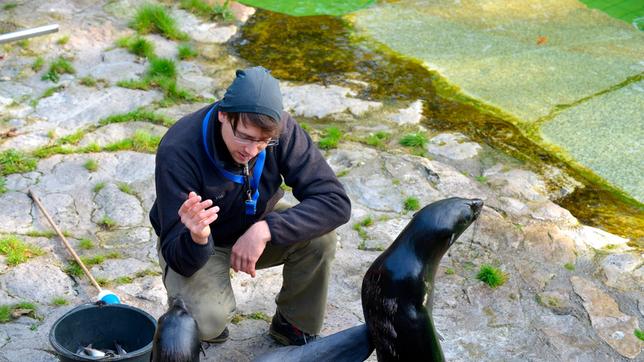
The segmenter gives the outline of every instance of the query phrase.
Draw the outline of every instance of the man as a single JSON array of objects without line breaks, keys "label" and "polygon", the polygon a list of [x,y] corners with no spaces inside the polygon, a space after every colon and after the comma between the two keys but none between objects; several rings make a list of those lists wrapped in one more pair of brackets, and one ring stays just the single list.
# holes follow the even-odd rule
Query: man
[{"label": "man", "polygon": [[[350,216],[350,202],[342,186],[310,138],[283,108],[279,83],[261,66],[238,71],[222,100],[180,119],[164,136],[157,151],[155,177],[157,198],[150,212],[151,222],[159,239],[158,248],[164,283],[169,297],[181,295],[199,326],[201,340],[209,342],[224,342],[228,336],[227,326],[235,313],[235,301],[230,281],[229,269],[245,272],[254,277],[257,269],[283,264],[283,285],[276,299],[277,308],[270,327],[270,334],[281,344],[302,345],[315,338],[321,329],[325,311],[330,264],[335,254],[336,239],[334,229],[347,222]],[[283,196],[282,181],[289,186],[300,203],[290,208],[277,201]]]}]

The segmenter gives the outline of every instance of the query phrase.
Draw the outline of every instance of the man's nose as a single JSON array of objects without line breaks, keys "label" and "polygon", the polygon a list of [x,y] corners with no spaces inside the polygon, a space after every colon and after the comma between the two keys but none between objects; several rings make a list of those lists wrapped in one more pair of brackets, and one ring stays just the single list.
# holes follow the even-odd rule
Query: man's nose
[{"label": "man's nose", "polygon": [[254,157],[260,152],[262,148],[261,143],[253,142],[249,144],[244,146],[244,149],[245,153],[253,157]]}]

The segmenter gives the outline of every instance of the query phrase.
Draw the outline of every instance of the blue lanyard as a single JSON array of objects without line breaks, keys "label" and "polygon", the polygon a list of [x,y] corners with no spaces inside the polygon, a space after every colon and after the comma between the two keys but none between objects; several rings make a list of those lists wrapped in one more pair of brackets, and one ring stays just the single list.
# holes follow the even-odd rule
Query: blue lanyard
[{"label": "blue lanyard", "polygon": [[[258,154],[253,171],[253,175],[250,181],[251,192],[254,188],[254,193],[245,202],[245,211],[246,215],[256,215],[256,207],[259,196],[259,183],[263,169],[267,151],[263,150]],[[214,159],[209,150],[207,139],[207,133],[210,117],[212,112],[215,107],[213,106],[207,113],[202,122],[202,135],[204,148],[208,157],[217,170],[226,178],[231,181],[243,185],[245,180],[243,176],[229,172],[219,165]]]}]

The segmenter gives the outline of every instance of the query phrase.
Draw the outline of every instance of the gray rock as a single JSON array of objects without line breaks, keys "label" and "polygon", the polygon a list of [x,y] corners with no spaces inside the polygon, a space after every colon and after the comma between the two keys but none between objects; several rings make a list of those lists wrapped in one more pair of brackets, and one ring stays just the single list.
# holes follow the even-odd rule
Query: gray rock
[{"label": "gray rock", "polygon": [[642,292],[644,284],[644,273],[643,260],[641,255],[633,254],[610,254],[601,261],[601,266],[606,279],[606,285],[624,291],[629,291],[629,290]]},{"label": "gray rock", "polygon": [[0,232],[9,233],[24,233],[28,231],[32,224],[32,217],[31,213],[32,207],[32,201],[25,193],[10,191],[0,195],[0,202],[3,206],[0,212]]},{"label": "gray rock", "polygon": [[482,148],[479,144],[472,142],[468,142],[467,138],[464,135],[456,133],[443,133],[430,139],[427,145],[427,151],[431,154],[437,155],[448,159],[457,160],[461,160],[470,159],[478,156],[479,152]]},{"label": "gray rock", "polygon": [[135,227],[131,228],[120,229],[109,231],[100,231],[96,233],[97,238],[100,240],[101,244],[108,248],[114,248],[133,247],[140,248],[142,244],[156,243],[156,235],[154,235],[154,239],[151,238],[152,230],[148,227]]},{"label": "gray rock", "polygon": [[167,131],[166,127],[145,122],[135,122],[131,122],[110,124],[102,127],[91,133],[86,134],[79,143],[80,148],[92,144],[96,144],[101,147],[120,141],[126,138],[132,138],[136,132],[140,131],[145,132],[151,135],[161,137]]},{"label": "gray rock", "polygon": [[611,245],[612,247],[619,246],[626,246],[629,240],[613,234],[611,234],[600,229],[581,224],[581,226],[572,228],[566,228],[562,229],[563,232],[576,242],[576,248],[583,250],[589,247],[596,249],[601,249]]},{"label": "gray rock", "polygon": [[151,264],[132,258],[126,258],[124,259],[106,259],[103,263],[93,266],[90,270],[91,274],[96,278],[100,278],[109,280],[113,280],[120,277],[134,277],[138,272],[142,272],[151,267]]},{"label": "gray rock", "polygon": [[299,86],[294,86],[283,84],[281,86],[283,101],[285,110],[290,110],[296,115],[301,115],[307,117],[316,117],[320,118],[347,111],[357,116],[361,115],[371,109],[377,109],[383,105],[378,102],[366,101],[350,97],[355,95],[350,89],[333,85],[327,86],[322,86],[314,84]]},{"label": "gray rock", "polygon": [[198,64],[194,62],[182,61],[178,67],[178,71],[179,75],[178,80],[178,85],[182,88],[186,88],[200,96],[206,98],[215,98],[214,91],[217,85],[214,79],[204,75]]},{"label": "gray rock", "polygon": [[487,177],[488,183],[493,187],[499,190],[502,195],[516,198],[528,201],[543,201],[547,200],[547,191],[545,183],[540,176],[531,171],[516,169],[512,169],[505,171],[503,165],[499,164],[484,171],[483,176]]},{"label": "gray rock", "polygon": [[115,227],[126,227],[139,226],[144,220],[144,213],[139,201],[135,196],[127,194],[119,190],[117,186],[113,184],[108,184],[101,190],[97,194],[94,200],[97,206],[96,210],[93,212],[92,221],[98,225],[107,217],[115,222]]},{"label": "gray rock", "polygon": [[[97,124],[99,120],[113,114],[126,113],[151,103],[162,98],[161,94],[156,91],[144,91],[121,88],[107,88],[100,90],[91,89],[81,86],[72,85],[63,92],[57,93],[40,101],[36,109],[35,115],[45,119],[49,128],[57,127],[67,133],[72,133],[80,127]],[[61,108],[65,108],[66,112],[59,112]]]},{"label": "gray rock", "polygon": [[555,351],[555,355],[553,359],[564,361],[608,361],[615,360],[614,357],[602,351],[602,343],[597,341],[586,333],[578,333],[585,328],[582,322],[572,315],[557,315],[547,314],[539,316],[536,322],[538,324],[537,329],[542,332],[546,340],[545,345],[552,345]]},{"label": "gray rock", "polygon": [[72,298],[75,294],[71,278],[66,274],[61,271],[59,267],[52,265],[52,260],[45,256],[40,259],[48,259],[48,262],[32,262],[24,263],[12,268],[4,275],[0,276],[0,285],[8,294],[20,299],[47,305],[56,297]]},{"label": "gray rock", "polygon": [[103,79],[114,85],[119,81],[138,79],[146,72],[146,66],[140,62],[137,62],[137,57],[126,50],[121,48],[117,48],[106,52],[101,55],[102,61],[95,64],[88,64],[86,69],[80,68],[78,71],[80,77],[86,76],[90,76],[96,79]]},{"label": "gray rock", "polygon": [[418,100],[410,104],[409,108],[402,109],[397,113],[388,115],[388,119],[401,125],[408,124],[419,124],[424,115],[422,113],[423,109],[423,100]]},{"label": "gray rock", "polygon": [[543,306],[552,310],[556,314],[560,315],[571,314],[572,308],[568,294],[561,291],[548,291],[548,292],[537,293],[537,301]]},{"label": "gray rock", "polygon": [[560,228],[551,224],[534,224],[526,226],[523,230],[524,235],[523,246],[527,253],[540,260],[547,261],[552,264],[563,265],[567,263],[574,263],[576,259],[576,255],[575,242],[566,233],[562,232]]},{"label": "gray rock", "polygon": [[612,297],[599,289],[591,282],[581,277],[573,276],[571,280],[574,290],[583,300],[583,305],[588,313],[594,329],[600,337],[622,356],[633,359],[637,357],[641,351],[641,341],[632,333],[636,329],[640,329],[637,318],[625,314],[621,312],[618,305]]},{"label": "gray rock", "polygon": [[182,10],[174,10],[173,12],[176,16],[178,25],[180,30],[188,34],[190,38],[203,43],[226,43],[238,30],[235,25],[222,25],[215,23],[204,23],[192,14]]},{"label": "gray rock", "polygon": [[32,132],[34,133],[21,134],[14,137],[8,139],[0,145],[0,152],[10,149],[14,149],[19,150],[23,152],[30,152],[35,150],[41,147],[46,146],[52,142],[51,138],[45,133],[40,133]]}]

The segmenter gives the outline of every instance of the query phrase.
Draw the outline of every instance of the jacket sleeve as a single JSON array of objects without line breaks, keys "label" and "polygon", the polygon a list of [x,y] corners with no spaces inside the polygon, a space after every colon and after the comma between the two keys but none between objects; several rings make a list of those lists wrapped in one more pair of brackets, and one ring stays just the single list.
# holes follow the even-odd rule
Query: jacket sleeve
[{"label": "jacket sleeve", "polygon": [[305,131],[289,116],[282,120],[285,121],[277,156],[284,182],[292,188],[294,196],[299,200],[299,204],[285,211],[268,213],[265,218],[271,233],[271,242],[278,245],[292,244],[301,241],[307,241],[332,231],[349,220],[351,207],[350,201],[343,187],[319,150]]},{"label": "jacket sleeve", "polygon": [[186,277],[190,276],[206,264],[213,248],[213,240],[210,236],[206,245],[201,245],[194,242],[190,236],[190,232],[181,222],[178,212],[180,207],[187,198],[188,192],[193,191],[200,193],[199,177],[195,168],[190,166],[194,160],[180,158],[175,147],[160,147],[156,157],[155,178],[156,189],[160,245],[161,252],[166,263],[176,272]]}]

